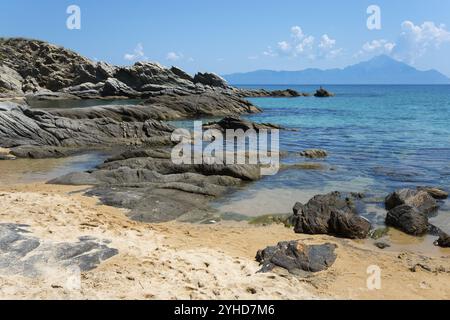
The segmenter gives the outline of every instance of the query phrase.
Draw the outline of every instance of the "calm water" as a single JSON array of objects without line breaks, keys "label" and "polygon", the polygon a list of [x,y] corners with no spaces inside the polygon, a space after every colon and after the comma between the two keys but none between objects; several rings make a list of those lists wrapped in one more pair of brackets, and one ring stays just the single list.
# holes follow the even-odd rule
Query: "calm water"
[{"label": "calm water", "polygon": [[[326,86],[331,91],[336,93],[336,97],[325,99],[311,97],[289,98],[255,98],[250,100],[265,112],[247,117],[252,121],[277,123],[285,127],[299,129],[298,132],[286,131],[280,132],[280,150],[296,152],[311,148],[320,148],[329,151],[329,158],[322,160],[306,160],[293,154],[283,161],[288,163],[311,162],[319,162],[323,164],[324,170],[307,170],[289,169],[250,185],[247,189],[217,203],[217,207],[224,212],[234,212],[250,215],[290,212],[295,201],[305,202],[313,195],[333,190],[363,192],[374,199],[365,214],[372,222],[382,224],[385,214],[380,201],[392,190],[403,187],[414,187],[420,185],[430,185],[450,188],[450,86]],[[450,212],[448,204],[444,204],[440,214],[435,219],[435,223],[450,226]],[[264,89],[292,88],[304,92],[314,92],[317,86],[268,86]]]}]

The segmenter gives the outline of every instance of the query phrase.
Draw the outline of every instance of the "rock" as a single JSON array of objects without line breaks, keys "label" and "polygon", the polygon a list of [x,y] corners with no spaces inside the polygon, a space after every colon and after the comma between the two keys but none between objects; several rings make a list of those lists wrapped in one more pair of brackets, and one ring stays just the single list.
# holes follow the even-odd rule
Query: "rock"
[{"label": "rock", "polygon": [[0,96],[8,94],[12,96],[22,96],[23,94],[22,87],[23,79],[21,75],[17,72],[4,64],[0,64]]},{"label": "rock", "polygon": [[384,242],[377,242],[373,244],[375,245],[375,246],[380,249],[383,250],[392,246]]},{"label": "rock", "polygon": [[190,75],[181,69],[177,67],[173,66],[172,66],[170,70],[174,74],[182,79],[192,82],[194,82],[194,78]]},{"label": "rock", "polygon": [[328,154],[325,150],[317,149],[308,149],[310,150],[305,150],[301,152],[300,153],[301,156],[308,158],[313,158],[311,159],[318,158],[324,158],[328,156]]},{"label": "rock", "polygon": [[285,89],[287,90],[279,90],[271,91],[270,94],[271,97],[298,97],[302,96],[302,94],[294,90],[290,89]]},{"label": "rock", "polygon": [[227,88],[228,86],[227,82],[221,77],[213,73],[197,73],[194,77],[194,83],[200,83],[207,86],[216,87]]},{"label": "rock", "polygon": [[314,197],[305,205],[298,203],[293,207],[294,214],[293,218],[294,224],[294,230],[296,233],[317,234],[330,234],[345,238],[360,239],[367,237],[371,227],[369,222],[365,219],[357,215],[356,207],[350,198],[345,198],[338,191],[324,195],[318,195]]},{"label": "rock", "polygon": [[417,187],[417,190],[426,192],[432,197],[435,199],[439,200],[443,200],[447,199],[449,195],[448,192],[445,191],[441,189],[434,187]]},{"label": "rock", "polygon": [[118,254],[118,250],[107,246],[97,239],[92,237],[80,239],[79,242],[53,242],[32,236],[27,229],[28,226],[15,224],[0,224],[0,273],[4,274],[19,275],[31,277],[42,276],[52,276],[53,274],[45,274],[49,272],[61,272],[59,270],[66,270],[71,267],[77,267],[82,272],[88,271],[95,268],[104,261]]},{"label": "rock", "polygon": [[314,95],[316,97],[330,97],[334,96],[334,94],[326,90],[321,87],[322,88],[318,89]]},{"label": "rock", "polygon": [[[18,157],[25,156],[29,151],[40,153],[44,151],[51,156],[54,150],[65,148],[80,149],[98,146],[104,147],[109,146],[125,145],[131,142],[142,144],[153,144],[164,139],[170,143],[170,136],[174,128],[155,120],[148,120],[144,122],[120,122],[106,117],[91,119],[72,119],[56,116],[48,112],[31,109],[25,106],[12,103],[0,103],[0,147],[9,148],[11,153]],[[24,148],[27,152],[23,152]]]},{"label": "rock", "polygon": [[296,241],[292,241],[288,242],[280,242],[277,246],[269,247],[263,250],[257,252],[256,259],[262,267],[261,272],[270,272],[276,267],[284,268],[294,275],[302,272],[316,272],[323,271],[331,267],[334,263],[337,257],[335,253],[336,245],[328,243],[321,245],[306,245]]},{"label": "rock", "polygon": [[102,96],[109,97],[119,96],[130,97],[135,97],[139,96],[139,93],[132,89],[122,82],[116,79],[112,78],[108,78],[104,84],[104,85],[100,92]]},{"label": "rock", "polygon": [[275,125],[267,123],[256,123],[246,120],[241,119],[237,117],[226,117],[221,120],[217,122],[211,122],[204,125],[203,128],[206,130],[211,129],[215,129],[224,132],[229,129],[236,130],[241,129],[245,131],[250,130],[254,130],[257,132],[261,130],[269,130],[276,129],[280,130],[282,127]]},{"label": "rock", "polygon": [[441,232],[439,236],[439,238],[435,243],[435,245],[445,248],[450,248],[450,236],[447,234],[443,232]]},{"label": "rock", "polygon": [[426,214],[418,210],[415,206],[405,205],[396,206],[387,213],[386,221],[386,225],[394,227],[408,234],[416,236],[422,236],[428,232],[428,218]]},{"label": "rock", "polygon": [[435,212],[439,207],[436,201],[428,192],[409,189],[402,189],[394,192],[387,196],[385,200],[385,205],[387,210],[390,210],[398,206],[403,205],[408,205],[417,208],[421,212],[428,214]]}]

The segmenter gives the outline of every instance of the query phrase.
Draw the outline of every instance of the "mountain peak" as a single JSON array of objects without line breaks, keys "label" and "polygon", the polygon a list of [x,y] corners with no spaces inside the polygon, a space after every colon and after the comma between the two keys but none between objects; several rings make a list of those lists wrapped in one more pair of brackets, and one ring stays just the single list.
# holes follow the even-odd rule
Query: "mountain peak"
[{"label": "mountain peak", "polygon": [[347,67],[343,69],[331,69],[327,70],[309,69],[298,71],[258,71],[247,73],[225,75],[224,77],[230,84],[255,85],[262,85],[310,84],[318,85],[327,84],[450,84],[450,79],[441,73],[435,70],[421,71],[401,61],[399,61],[387,55],[378,55],[369,60],[358,63]]}]

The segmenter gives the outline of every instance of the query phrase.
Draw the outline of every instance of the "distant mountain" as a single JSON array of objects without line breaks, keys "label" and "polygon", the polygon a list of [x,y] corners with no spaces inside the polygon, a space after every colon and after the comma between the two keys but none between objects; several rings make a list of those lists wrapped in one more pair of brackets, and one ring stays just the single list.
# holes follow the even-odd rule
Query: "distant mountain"
[{"label": "distant mountain", "polygon": [[341,69],[331,69],[327,70],[313,69],[307,69],[300,71],[283,71],[261,70],[245,73],[238,73],[222,76],[231,84],[251,85],[304,84],[313,84],[317,85],[328,84],[450,84],[450,78],[435,70],[421,71],[402,62],[393,59],[385,55],[381,55],[367,61]]}]

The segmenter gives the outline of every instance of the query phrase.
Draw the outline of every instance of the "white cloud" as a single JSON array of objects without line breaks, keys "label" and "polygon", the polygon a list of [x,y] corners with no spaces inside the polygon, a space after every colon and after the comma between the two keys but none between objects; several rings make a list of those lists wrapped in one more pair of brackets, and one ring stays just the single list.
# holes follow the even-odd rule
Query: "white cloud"
[{"label": "white cloud", "polygon": [[182,53],[170,52],[169,52],[166,57],[167,60],[172,61],[176,61],[180,60],[184,58],[184,55]]},{"label": "white cloud", "polygon": [[331,59],[341,54],[342,49],[336,47],[336,40],[325,34],[320,37],[320,42],[316,45],[315,36],[305,34],[300,26],[293,26],[290,31],[291,40],[286,42],[286,40],[278,42],[275,51],[270,47],[265,51],[264,50],[263,55],[271,57],[280,56],[297,57],[301,56],[310,59],[314,59],[318,58],[323,59]]},{"label": "white cloud", "polygon": [[128,61],[146,60],[147,59],[145,55],[144,49],[142,43],[138,43],[133,51],[133,53],[127,53],[124,55],[124,59]]},{"label": "white cloud", "polygon": [[450,43],[450,32],[446,30],[446,26],[442,24],[438,25],[431,21],[423,22],[422,25],[416,25],[410,21],[404,21],[401,26],[402,31],[397,41],[397,44],[393,50],[392,54],[395,58],[412,63],[418,58],[424,55],[429,49],[439,49],[442,44],[446,43]]},{"label": "white cloud", "polygon": [[355,56],[355,57],[359,57],[367,55],[378,55],[385,54],[390,55],[395,47],[397,45],[393,42],[391,42],[385,39],[380,39],[376,40],[373,40],[364,44],[361,49]]}]

